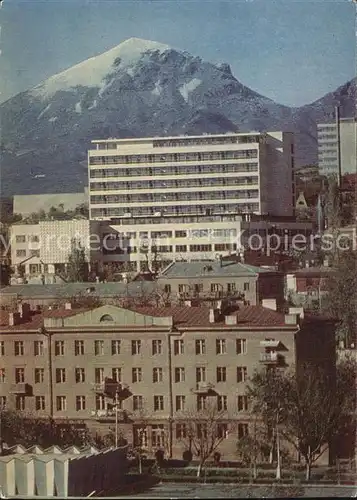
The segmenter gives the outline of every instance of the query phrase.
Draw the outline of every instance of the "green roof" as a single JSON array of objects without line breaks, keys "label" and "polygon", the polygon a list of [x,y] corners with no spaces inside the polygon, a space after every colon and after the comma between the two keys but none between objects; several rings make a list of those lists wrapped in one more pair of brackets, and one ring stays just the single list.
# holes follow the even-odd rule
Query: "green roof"
[{"label": "green roof", "polygon": [[217,261],[207,262],[200,261],[196,262],[175,262],[165,269],[159,277],[166,278],[179,278],[214,277],[242,277],[255,276],[259,274],[275,272],[268,269],[249,265],[237,262],[221,261],[223,262]]}]

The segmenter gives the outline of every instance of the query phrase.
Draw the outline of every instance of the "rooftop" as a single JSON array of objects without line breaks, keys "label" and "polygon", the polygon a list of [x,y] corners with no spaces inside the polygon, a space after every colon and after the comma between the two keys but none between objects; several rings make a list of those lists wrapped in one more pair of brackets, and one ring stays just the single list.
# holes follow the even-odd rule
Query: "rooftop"
[{"label": "rooftop", "polygon": [[174,262],[160,274],[158,278],[162,277],[169,278],[181,278],[214,277],[241,277],[256,276],[260,274],[264,274],[274,272],[271,270],[242,263],[222,260],[222,264],[220,261],[204,262]]},{"label": "rooftop", "polygon": [[6,450],[6,455],[0,456],[0,462],[8,462],[14,459],[19,459],[26,462],[30,461],[35,458],[43,462],[48,462],[55,459],[61,461],[71,460],[99,454],[108,451],[106,450],[100,450],[92,446],[88,446],[80,448],[73,446],[65,448],[61,448],[58,446],[52,446],[46,449],[37,445],[26,448],[21,445],[14,445]]}]

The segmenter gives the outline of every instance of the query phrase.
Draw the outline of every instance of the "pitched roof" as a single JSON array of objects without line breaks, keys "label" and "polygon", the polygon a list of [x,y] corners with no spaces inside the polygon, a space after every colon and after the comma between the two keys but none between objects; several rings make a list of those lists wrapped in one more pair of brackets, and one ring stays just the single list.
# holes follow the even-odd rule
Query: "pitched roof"
[{"label": "pitched roof", "polygon": [[237,262],[226,261],[224,260],[222,264],[218,261],[206,262],[202,261],[192,262],[173,262],[172,265],[165,269],[158,277],[175,278],[212,277],[222,277],[226,276],[237,277],[242,277],[255,276],[261,273],[269,273],[273,272],[270,270]]}]

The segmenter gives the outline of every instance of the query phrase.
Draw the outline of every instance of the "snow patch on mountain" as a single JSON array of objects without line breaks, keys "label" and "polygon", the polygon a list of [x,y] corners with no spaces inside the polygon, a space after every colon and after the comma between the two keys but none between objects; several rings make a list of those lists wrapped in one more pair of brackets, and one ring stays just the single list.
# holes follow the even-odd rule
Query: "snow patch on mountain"
[{"label": "snow patch on mountain", "polygon": [[107,89],[115,82],[115,78],[113,78],[108,82],[106,82],[102,83],[100,89],[98,93],[98,97],[102,97],[102,96]]},{"label": "snow patch on mountain", "polygon": [[81,102],[77,102],[75,105],[75,112],[80,114],[82,113],[82,109]]},{"label": "snow patch on mountain", "polygon": [[58,120],[58,118],[56,115],[55,117],[51,117],[48,121],[52,123],[53,123]]},{"label": "snow patch on mountain", "polygon": [[194,78],[188,82],[182,85],[179,89],[179,91],[182,96],[185,100],[187,103],[189,98],[189,94],[195,90],[202,82],[202,80],[195,78]]},{"label": "snow patch on mountain", "polygon": [[153,94],[159,96],[161,94],[162,90],[162,88],[159,81],[155,82],[155,88],[150,92]]},{"label": "snow patch on mountain", "polygon": [[38,116],[37,118],[38,120],[41,119],[44,114],[50,109],[51,105],[52,104],[48,104],[42,111]]},{"label": "snow patch on mountain", "polygon": [[91,110],[97,107],[97,100],[95,99],[90,107],[88,107],[88,110]]},{"label": "snow patch on mountain", "polygon": [[37,97],[44,98],[49,98],[54,95],[57,91],[66,91],[79,86],[88,87],[100,87],[104,78],[113,71],[115,65],[121,68],[133,66],[141,58],[143,54],[149,51],[158,51],[162,53],[170,49],[170,46],[158,42],[134,38],[130,38],[107,52],[91,58],[76,65],[62,72],[51,77],[34,88],[31,93]]}]

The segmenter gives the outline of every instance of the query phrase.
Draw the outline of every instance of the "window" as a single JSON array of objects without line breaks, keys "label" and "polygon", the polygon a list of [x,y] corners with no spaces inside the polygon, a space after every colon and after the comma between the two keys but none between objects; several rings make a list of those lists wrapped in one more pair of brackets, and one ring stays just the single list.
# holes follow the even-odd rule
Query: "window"
[{"label": "window", "polygon": [[171,285],[169,284],[165,284],[164,287],[164,292],[170,294],[171,292]]},{"label": "window", "polygon": [[104,368],[100,367],[101,368],[97,367],[96,369],[95,367],[95,383],[100,384],[104,383]]},{"label": "window", "polygon": [[197,410],[200,411],[205,409],[206,408],[206,404],[207,398],[205,395],[198,395],[197,398]]},{"label": "window", "polygon": [[143,407],[143,396],[133,396],[133,411],[141,410]]},{"label": "window", "polygon": [[204,438],[205,440],[207,437],[207,424],[197,424],[197,437],[200,439]]},{"label": "window", "polygon": [[105,396],[101,394],[97,394],[96,397],[96,410],[105,410],[106,408],[106,403]]},{"label": "window", "polygon": [[184,411],[185,409],[185,396],[183,395],[177,395],[176,398],[176,411]]},{"label": "window", "polygon": [[26,250],[22,249],[17,249],[16,252],[16,257],[26,257]]},{"label": "window", "polygon": [[223,395],[219,395],[218,397],[217,395],[217,410],[220,411],[226,411],[227,409],[227,396]]},{"label": "window", "polygon": [[24,383],[25,381],[25,369],[23,368],[15,368],[15,382],[18,383]]},{"label": "window", "polygon": [[249,427],[247,423],[238,423],[238,438],[240,439],[248,435],[249,433]]},{"label": "window", "polygon": [[175,249],[176,253],[186,253],[187,251],[187,245],[176,245]]},{"label": "window", "polygon": [[34,356],[42,356],[44,353],[44,342],[42,341],[34,341]]},{"label": "window", "polygon": [[76,411],[82,411],[86,409],[86,400],[85,396],[76,396]]},{"label": "window", "polygon": [[62,383],[66,382],[66,375],[65,368],[56,368],[56,383]]},{"label": "window", "polygon": [[102,340],[95,340],[94,343],[94,353],[96,356],[100,355],[104,355],[104,341]]},{"label": "window", "polygon": [[56,407],[57,411],[66,411],[67,407],[67,405],[66,396],[57,396],[56,399]]},{"label": "window", "polygon": [[186,437],[186,424],[176,424],[176,439],[185,439]]},{"label": "window", "polygon": [[174,355],[177,355],[184,354],[184,341],[181,339],[175,339],[174,342]]},{"label": "window", "polygon": [[1,368],[0,371],[0,383],[5,383],[6,379],[6,373],[4,368]]},{"label": "window", "polygon": [[197,339],[195,342],[195,347],[196,355],[202,355],[206,353],[206,349],[205,340],[203,339]]},{"label": "window", "polygon": [[243,290],[245,291],[249,291],[249,282],[245,282],[243,286]]},{"label": "window", "polygon": [[236,353],[237,355],[242,354],[246,354],[247,352],[247,343],[246,339],[237,339],[236,342]]},{"label": "window", "polygon": [[141,351],[141,340],[132,340],[131,345],[132,355],[139,355]]},{"label": "window", "polygon": [[64,341],[55,341],[55,356],[64,356],[65,352],[65,348]]},{"label": "window", "polygon": [[24,342],[22,341],[15,341],[14,344],[14,350],[15,356],[23,356],[24,354]]},{"label": "window", "polygon": [[175,383],[182,382],[186,381],[185,380],[185,369],[182,367],[175,367],[174,374]]},{"label": "window", "polygon": [[44,381],[44,368],[35,368],[34,373],[34,380],[36,384],[39,383],[43,383]]},{"label": "window", "polygon": [[85,369],[83,368],[77,368],[79,367],[75,368],[75,379],[76,383],[81,383],[85,382]]},{"label": "window", "polygon": [[5,409],[7,404],[7,400],[6,396],[0,396],[0,408],[1,410]]},{"label": "window", "polygon": [[26,236],[24,235],[16,235],[16,243],[25,243],[26,241]]},{"label": "window", "polygon": [[187,231],[181,230],[177,230],[179,231],[175,231],[175,238],[186,238],[187,236]]},{"label": "window", "polygon": [[227,285],[227,289],[228,293],[231,293],[236,291],[236,284],[234,283],[228,283]]},{"label": "window", "polygon": [[248,411],[248,397],[245,395],[238,395],[237,402],[237,406],[238,412],[241,412]]},{"label": "window", "polygon": [[39,242],[39,236],[37,235],[31,235],[29,238],[30,242]]},{"label": "window", "polygon": [[102,322],[112,322],[114,321],[112,316],[107,314],[106,314],[102,316],[99,321]]},{"label": "window", "polygon": [[222,382],[226,382],[226,367],[217,367],[216,372],[217,383]]},{"label": "window", "polygon": [[247,379],[247,367],[245,367],[239,366],[241,367],[237,367],[237,382],[245,382]]},{"label": "window", "polygon": [[5,356],[5,343],[4,341],[0,341],[0,356]]},{"label": "window", "polygon": [[144,427],[138,425],[133,427],[133,436],[134,446],[137,447],[146,448],[148,445],[148,435],[147,428],[142,428]]},{"label": "window", "polygon": [[160,395],[161,396],[154,396],[154,411],[163,411],[164,409],[164,397]]},{"label": "window", "polygon": [[163,372],[162,368],[153,368],[153,383],[163,382]]},{"label": "window", "polygon": [[196,381],[197,383],[201,383],[206,381],[206,368],[204,367],[196,367]]},{"label": "window", "polygon": [[35,399],[35,407],[36,411],[44,411],[45,409],[45,396],[36,396]]},{"label": "window", "polygon": [[112,379],[113,379],[115,383],[116,381],[117,383],[121,382],[122,376],[122,371],[120,367],[115,367],[117,368],[112,368]]},{"label": "window", "polygon": [[114,355],[119,355],[121,351],[121,341],[119,340],[112,340],[111,343],[111,354]]},{"label": "window", "polygon": [[140,368],[132,368],[132,382],[134,383],[143,381],[142,380],[142,369]]},{"label": "window", "polygon": [[224,339],[216,339],[216,354],[226,354],[226,340]]},{"label": "window", "polygon": [[20,411],[24,411],[25,409],[25,396],[21,395],[16,395],[15,402],[15,404],[16,410]]},{"label": "window", "polygon": [[153,340],[152,343],[152,355],[162,354],[162,341],[160,340]]},{"label": "window", "polygon": [[158,424],[156,425],[152,425],[152,446],[155,447],[164,447],[165,445],[165,434],[164,425],[162,424]]},{"label": "window", "polygon": [[218,292],[222,290],[222,286],[220,284],[216,283],[212,283],[210,288],[211,292]]},{"label": "window", "polygon": [[82,340],[76,340],[74,341],[75,351],[75,356],[84,355],[84,341]]},{"label": "window", "polygon": [[219,439],[227,439],[228,437],[228,425],[225,423],[218,423],[217,426],[217,434]]}]

